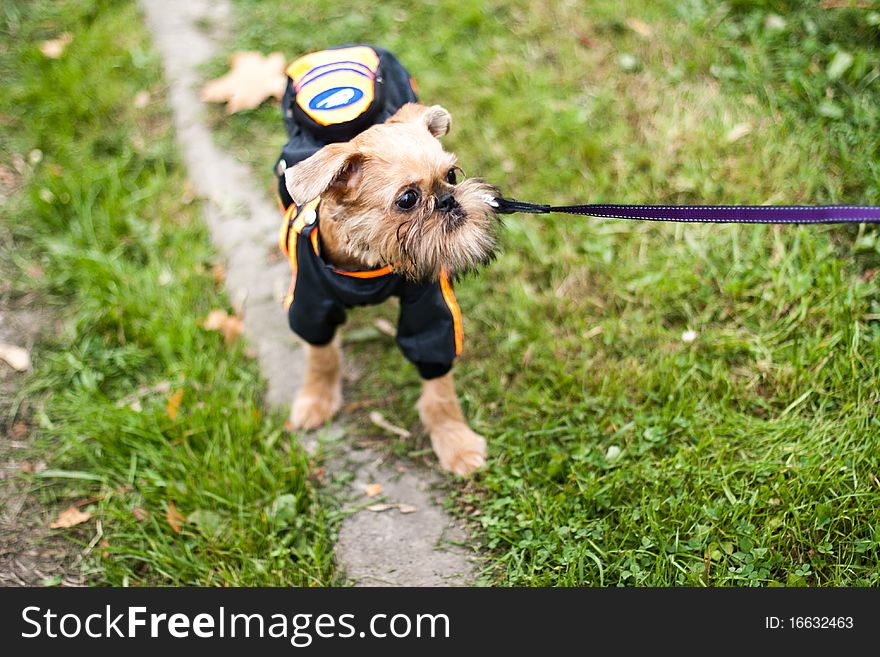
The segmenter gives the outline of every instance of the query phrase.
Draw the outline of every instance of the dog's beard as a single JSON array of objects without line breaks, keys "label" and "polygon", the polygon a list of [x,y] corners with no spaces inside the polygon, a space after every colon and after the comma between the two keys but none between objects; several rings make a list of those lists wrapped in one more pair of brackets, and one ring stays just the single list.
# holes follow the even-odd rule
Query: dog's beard
[{"label": "dog's beard", "polygon": [[442,273],[452,277],[472,271],[489,262],[493,257],[497,243],[497,230],[499,221],[489,201],[499,194],[495,188],[478,179],[472,179],[458,184],[453,191],[458,206],[447,212],[437,210],[433,199],[408,213],[395,214],[393,221],[379,212],[369,212],[344,220],[347,251],[353,256],[373,265],[391,265],[396,272],[415,282],[436,281]]},{"label": "dog's beard", "polygon": [[479,180],[468,180],[457,186],[454,193],[457,206],[446,212],[436,209],[433,199],[423,208],[415,212],[396,228],[400,257],[398,268],[404,276],[419,281],[436,280],[442,272],[452,276],[469,272],[490,261],[495,250],[497,240],[496,233],[498,222],[495,212],[487,202],[498,194],[495,189]]}]

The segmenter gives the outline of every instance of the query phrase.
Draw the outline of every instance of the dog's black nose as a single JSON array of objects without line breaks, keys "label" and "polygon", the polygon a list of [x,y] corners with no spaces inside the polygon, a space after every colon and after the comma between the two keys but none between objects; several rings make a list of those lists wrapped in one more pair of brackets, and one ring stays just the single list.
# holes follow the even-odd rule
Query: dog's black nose
[{"label": "dog's black nose", "polygon": [[437,198],[437,207],[439,211],[446,212],[450,212],[458,208],[459,205],[453,194],[448,193]]}]

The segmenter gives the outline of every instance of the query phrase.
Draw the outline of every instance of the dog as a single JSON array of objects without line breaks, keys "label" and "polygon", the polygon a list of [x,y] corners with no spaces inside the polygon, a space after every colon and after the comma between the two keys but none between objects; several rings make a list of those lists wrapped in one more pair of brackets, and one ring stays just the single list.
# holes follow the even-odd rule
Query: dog
[{"label": "dog", "polygon": [[498,191],[480,179],[462,179],[456,156],[444,150],[440,140],[451,128],[451,114],[441,106],[418,104],[412,78],[389,51],[363,44],[313,53],[295,61],[288,69],[288,89],[281,103],[289,138],[276,167],[284,217],[278,242],[291,264],[292,281],[285,303],[291,328],[305,343],[306,377],[290,411],[293,428],[308,430],[321,426],[340,410],[342,400],[341,359],[337,330],[351,307],[379,303],[394,295],[401,300],[396,340],[405,357],[416,365],[423,382],[417,408],[442,469],[465,476],[486,463],[486,441],[468,426],[457,399],[451,367],[463,344],[461,316],[451,282],[489,262],[496,250],[498,218],[492,203]]}]

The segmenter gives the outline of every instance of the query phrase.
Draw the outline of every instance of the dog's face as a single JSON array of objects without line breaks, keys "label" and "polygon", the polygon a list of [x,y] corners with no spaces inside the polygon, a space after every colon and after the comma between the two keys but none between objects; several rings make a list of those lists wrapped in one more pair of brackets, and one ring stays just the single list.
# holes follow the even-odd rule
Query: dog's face
[{"label": "dog's face", "polygon": [[285,172],[285,182],[292,199],[300,205],[320,196],[332,208],[337,236],[345,252],[369,266],[392,265],[396,271],[416,281],[437,280],[442,270],[450,275],[466,272],[488,262],[495,248],[498,221],[491,203],[498,190],[478,179],[461,181],[456,157],[444,150],[438,139],[449,131],[452,116],[442,107],[407,104],[384,123],[371,127],[348,142],[331,144]]}]

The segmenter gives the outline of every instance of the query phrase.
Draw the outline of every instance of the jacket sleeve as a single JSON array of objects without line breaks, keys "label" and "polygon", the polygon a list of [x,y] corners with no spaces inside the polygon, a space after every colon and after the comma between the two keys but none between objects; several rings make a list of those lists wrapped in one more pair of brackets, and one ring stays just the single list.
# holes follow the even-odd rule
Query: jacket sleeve
[{"label": "jacket sleeve", "polygon": [[461,352],[463,337],[460,312],[448,279],[444,274],[438,282],[422,285],[407,284],[401,294],[397,338],[398,344],[406,358],[416,366],[422,378],[429,379],[445,375],[451,368],[455,357]]},{"label": "jacket sleeve", "polygon": [[282,248],[289,257],[292,273],[292,279],[289,292],[285,301],[290,329],[308,343],[317,346],[327,345],[333,338],[338,326],[346,321],[345,307],[325,287],[325,282],[320,274],[318,258],[312,255],[309,229],[305,230],[295,222],[291,227],[288,221],[288,231],[286,235],[282,232]]}]

